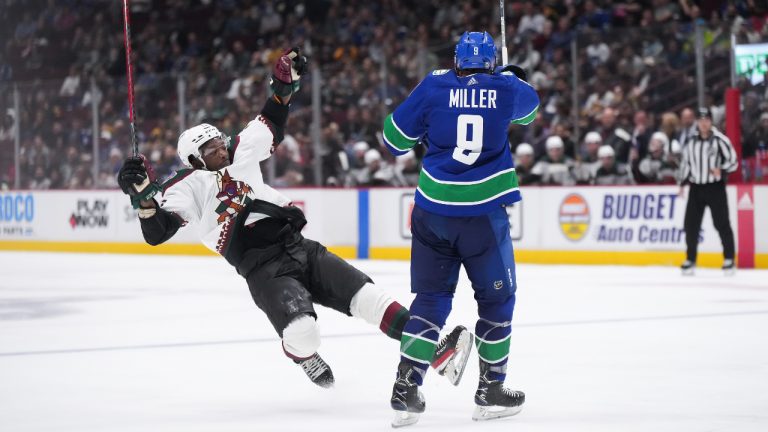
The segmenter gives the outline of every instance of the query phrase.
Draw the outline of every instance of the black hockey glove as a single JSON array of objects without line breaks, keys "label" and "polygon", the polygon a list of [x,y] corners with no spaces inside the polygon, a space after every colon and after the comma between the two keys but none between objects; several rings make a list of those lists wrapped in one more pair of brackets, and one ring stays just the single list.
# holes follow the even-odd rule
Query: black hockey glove
[{"label": "black hockey glove", "polygon": [[520,79],[527,82],[527,72],[522,68],[516,65],[510,64],[509,65],[499,66],[498,65],[494,71],[494,74],[500,74],[504,72],[511,72]]},{"label": "black hockey glove", "polygon": [[293,228],[296,232],[300,232],[307,223],[304,213],[301,209],[291,204],[291,205],[282,208],[285,210],[286,218],[289,223]]},{"label": "black hockey glove", "polygon": [[295,47],[284,52],[275,65],[271,79],[270,86],[275,95],[280,98],[284,98],[298,91],[300,87],[300,77],[308,72],[308,61],[306,57],[301,55],[299,47]]},{"label": "black hockey glove", "polygon": [[131,197],[132,206],[136,209],[140,207],[140,201],[150,201],[161,189],[155,178],[154,173],[145,156],[141,155],[127,158],[119,171],[117,181],[123,192]]}]

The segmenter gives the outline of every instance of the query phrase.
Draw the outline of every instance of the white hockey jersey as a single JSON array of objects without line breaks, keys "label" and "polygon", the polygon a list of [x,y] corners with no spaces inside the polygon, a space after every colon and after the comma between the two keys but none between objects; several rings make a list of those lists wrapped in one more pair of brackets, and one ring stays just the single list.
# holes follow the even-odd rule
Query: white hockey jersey
[{"label": "white hockey jersey", "polygon": [[[273,133],[262,117],[258,116],[247,125],[236,138],[231,151],[231,165],[216,171],[189,169],[180,170],[175,176],[164,183],[160,204],[163,209],[179,216],[185,224],[190,223],[189,229],[195,229],[200,240],[206,247],[223,255],[226,246],[232,235],[234,218],[254,199],[266,201],[283,207],[291,203],[288,198],[264,183],[259,163],[269,157],[273,139]],[[251,213],[244,223],[250,224],[268,216],[257,213]]]}]

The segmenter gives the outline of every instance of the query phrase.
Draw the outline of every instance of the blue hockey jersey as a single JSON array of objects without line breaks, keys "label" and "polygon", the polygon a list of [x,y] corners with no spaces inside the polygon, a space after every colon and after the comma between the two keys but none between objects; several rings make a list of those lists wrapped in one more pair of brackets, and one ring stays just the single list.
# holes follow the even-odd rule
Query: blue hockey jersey
[{"label": "blue hockey jersey", "polygon": [[480,73],[462,77],[457,76],[454,70],[435,70],[425,77],[422,81],[385,121],[383,135],[387,147],[395,155],[405,154],[419,142],[427,146],[415,199],[416,205],[430,212],[447,216],[473,216],[487,213],[502,205],[514,203],[521,199],[507,135],[508,123],[529,124],[535,119],[539,103],[538,95],[530,85],[508,72],[493,75]]}]

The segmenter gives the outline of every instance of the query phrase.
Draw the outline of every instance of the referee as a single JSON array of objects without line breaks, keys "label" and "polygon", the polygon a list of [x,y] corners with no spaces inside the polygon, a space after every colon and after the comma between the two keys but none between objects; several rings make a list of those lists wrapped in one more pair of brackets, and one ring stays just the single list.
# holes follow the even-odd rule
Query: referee
[{"label": "referee", "polygon": [[699,108],[698,113],[698,130],[690,136],[684,146],[680,171],[680,195],[684,197],[683,186],[689,182],[690,188],[684,221],[687,249],[687,258],[681,267],[683,274],[692,275],[696,264],[699,235],[705,207],[710,207],[714,225],[722,241],[724,258],[723,271],[732,272],[734,268],[734,257],[735,253],[734,238],[729,219],[725,181],[727,174],[735,171],[738,165],[736,153],[728,138],[713,127],[711,112],[706,108]]}]

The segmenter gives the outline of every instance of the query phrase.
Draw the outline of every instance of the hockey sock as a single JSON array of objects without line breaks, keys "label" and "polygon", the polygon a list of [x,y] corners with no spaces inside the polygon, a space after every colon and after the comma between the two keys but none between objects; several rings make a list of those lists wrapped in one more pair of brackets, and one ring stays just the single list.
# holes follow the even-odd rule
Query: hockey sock
[{"label": "hockey sock", "polygon": [[413,365],[417,372],[414,377],[417,384],[422,386],[424,377],[434,356],[439,336],[440,330],[444,325],[451,308],[452,293],[417,294],[410,308],[411,315],[402,332],[401,347],[401,360]]},{"label": "hockey sock", "polygon": [[477,350],[480,360],[489,364],[489,379],[504,381],[506,377],[506,370],[510,347],[511,329],[511,322],[516,296],[512,295],[502,302],[494,302],[478,301],[479,317],[475,329]]},{"label": "hockey sock", "polygon": [[285,354],[294,361],[306,359],[316,353],[320,345],[320,336],[315,318],[309,315],[301,315],[290,322],[283,332],[282,344]]},{"label": "hockey sock", "polygon": [[377,287],[371,283],[366,283],[351,300],[350,307],[350,312],[352,315],[363,319],[370,324],[377,325],[383,333],[389,337],[399,341],[401,338],[403,329],[410,316],[408,310],[397,302],[385,291]]},{"label": "hockey sock", "polygon": [[396,301],[392,301],[386,310],[380,324],[380,330],[386,334],[387,336],[396,340],[401,340],[403,331],[406,324],[410,320],[410,315],[408,310],[397,302]]}]

